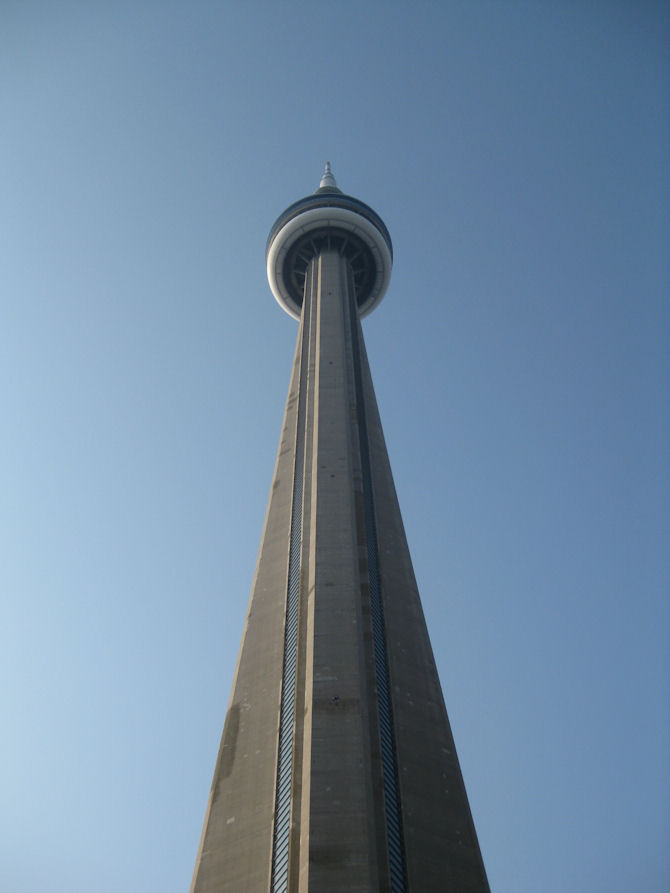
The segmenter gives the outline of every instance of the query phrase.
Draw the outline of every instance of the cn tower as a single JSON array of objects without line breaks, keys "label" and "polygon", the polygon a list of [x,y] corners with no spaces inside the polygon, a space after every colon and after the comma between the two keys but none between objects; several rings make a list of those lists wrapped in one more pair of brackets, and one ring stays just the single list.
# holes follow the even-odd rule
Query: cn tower
[{"label": "cn tower", "polygon": [[271,292],[284,310],[299,321],[298,339],[268,507],[243,635],[191,888],[194,893],[479,893],[489,888],[429,640],[397,500],[359,320],[379,305],[389,285],[393,255],[391,238],[381,218],[364,202],[340,192],[328,163],[317,191],[289,206],[272,226],[265,251]]}]

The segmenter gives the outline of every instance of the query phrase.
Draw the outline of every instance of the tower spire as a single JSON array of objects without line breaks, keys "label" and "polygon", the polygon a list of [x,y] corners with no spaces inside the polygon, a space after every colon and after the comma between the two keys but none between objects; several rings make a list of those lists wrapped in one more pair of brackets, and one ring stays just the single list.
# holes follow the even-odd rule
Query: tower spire
[{"label": "tower spire", "polygon": [[333,188],[337,189],[336,179],[332,173],[330,161],[326,161],[325,166],[324,172],[320,181],[319,188]]}]

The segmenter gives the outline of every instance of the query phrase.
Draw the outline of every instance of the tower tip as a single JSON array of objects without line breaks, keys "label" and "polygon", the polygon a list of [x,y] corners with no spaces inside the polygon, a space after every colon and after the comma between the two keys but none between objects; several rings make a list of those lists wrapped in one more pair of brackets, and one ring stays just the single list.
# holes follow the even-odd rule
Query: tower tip
[{"label": "tower tip", "polygon": [[318,188],[337,189],[337,184],[331,169],[331,165],[329,161],[326,161],[324,171]]}]

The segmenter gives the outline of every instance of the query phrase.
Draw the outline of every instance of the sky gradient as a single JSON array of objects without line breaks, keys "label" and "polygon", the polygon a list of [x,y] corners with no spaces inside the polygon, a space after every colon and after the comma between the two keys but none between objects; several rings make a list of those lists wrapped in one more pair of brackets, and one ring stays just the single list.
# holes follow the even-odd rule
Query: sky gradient
[{"label": "sky gradient", "polygon": [[0,792],[0,889],[12,893],[179,893],[189,886],[239,645],[280,430],[298,325],[272,299],[265,276],[264,243],[276,215],[315,188],[328,158],[341,188],[371,205],[387,224],[395,247],[389,294],[363,327],[413,561],[483,855],[494,893],[626,892],[670,890],[670,424],[668,415],[670,295],[670,6],[652,2],[248,3],[7,3],[0,10],[1,207],[0,226],[0,569]]}]

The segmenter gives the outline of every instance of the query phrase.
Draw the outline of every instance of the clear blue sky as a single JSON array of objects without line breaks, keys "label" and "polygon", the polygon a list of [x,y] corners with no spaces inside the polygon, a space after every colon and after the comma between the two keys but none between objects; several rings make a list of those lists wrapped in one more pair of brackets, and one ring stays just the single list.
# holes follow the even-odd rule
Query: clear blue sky
[{"label": "clear blue sky", "polygon": [[654,2],[234,3],[5,2],[0,9],[0,454],[0,889],[9,893],[181,893],[188,890],[228,697],[265,510],[297,329],[271,298],[264,271],[265,238],[277,213],[316,187],[325,159],[331,160],[340,186],[373,206],[387,223],[396,247],[392,287],[364,328],[407,532],[486,866],[494,893],[623,893],[670,890],[670,426],[668,414],[670,295],[670,6]]}]

